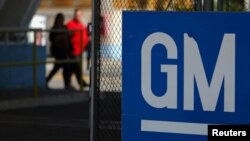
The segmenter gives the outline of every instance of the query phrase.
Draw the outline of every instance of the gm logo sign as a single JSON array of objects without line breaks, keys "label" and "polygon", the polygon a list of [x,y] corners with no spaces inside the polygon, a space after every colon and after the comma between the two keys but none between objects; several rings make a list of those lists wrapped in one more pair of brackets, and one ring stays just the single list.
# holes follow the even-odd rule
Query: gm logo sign
[{"label": "gm logo sign", "polygon": [[246,27],[250,24],[249,13],[201,13],[197,12],[193,13],[163,12],[123,12],[122,49],[122,137],[123,141],[150,141],[154,140],[167,141],[177,141],[181,140],[206,141],[208,133],[208,125],[241,125],[250,124],[250,113],[248,109],[250,105],[250,82],[250,30]]},{"label": "gm logo sign", "polygon": [[[187,33],[184,33],[184,85],[184,110],[194,110],[194,85],[196,84],[198,88],[201,101],[202,107],[204,111],[215,111],[216,106],[218,101],[219,93],[224,81],[224,112],[235,112],[235,34],[224,34],[221,44],[219,54],[217,58],[215,67],[213,75],[210,84],[207,80],[205,72],[204,67],[197,42],[193,38],[189,37]],[[171,65],[163,64],[160,66],[161,70],[161,73],[167,73],[168,76],[166,80],[167,84],[166,88],[168,88],[163,96],[155,96],[151,88],[152,79],[151,70],[151,54],[153,47],[157,44],[162,44],[166,48],[167,52],[167,59],[179,59],[177,54],[178,50],[175,42],[172,37],[167,34],[161,32],[157,32],[149,35],[143,43],[141,51],[141,63],[141,83],[142,93],[143,97],[147,103],[151,106],[155,108],[164,108],[177,109],[177,91],[178,87],[177,78],[177,73],[178,65]]]}]

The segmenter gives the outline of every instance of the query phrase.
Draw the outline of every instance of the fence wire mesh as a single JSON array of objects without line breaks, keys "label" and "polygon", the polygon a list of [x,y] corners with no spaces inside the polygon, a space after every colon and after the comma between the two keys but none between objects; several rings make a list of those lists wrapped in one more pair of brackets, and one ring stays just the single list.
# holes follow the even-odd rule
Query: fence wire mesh
[{"label": "fence wire mesh", "polygon": [[250,1],[248,0],[223,0],[222,3],[222,9],[221,11],[236,12],[238,12],[249,11]]},{"label": "fence wire mesh", "polygon": [[[137,11],[202,11],[206,9],[205,0],[93,0],[98,4],[100,12],[99,11],[100,23],[100,39],[98,39],[98,43],[100,40],[100,46],[97,47],[97,59],[98,57],[97,66],[97,73],[98,101],[97,105],[98,113],[97,122],[98,126],[97,133],[97,141],[121,141],[121,111],[122,77],[122,11],[126,10]],[[250,5],[248,0],[210,0],[209,10],[213,11],[248,11]]]},{"label": "fence wire mesh", "polygon": [[125,10],[144,10],[157,11],[155,10],[164,11],[195,11],[195,2],[192,0],[128,0],[100,0],[100,17],[101,23],[100,34],[101,32],[100,41],[100,46],[98,52],[98,90],[98,98],[99,96],[98,105],[98,123],[99,125],[97,141],[121,141],[121,102],[122,80],[122,62],[121,58],[122,50],[122,11]]}]

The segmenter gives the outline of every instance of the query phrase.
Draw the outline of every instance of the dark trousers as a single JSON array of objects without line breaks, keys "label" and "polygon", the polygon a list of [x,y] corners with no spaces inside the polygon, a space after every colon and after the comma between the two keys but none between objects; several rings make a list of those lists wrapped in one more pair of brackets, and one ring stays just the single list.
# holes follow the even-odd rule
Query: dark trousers
[{"label": "dark trousers", "polygon": [[[53,68],[52,71],[51,71],[46,79],[47,83],[49,82],[58,71],[60,68],[63,68],[63,72],[64,86],[67,87],[69,79],[68,76],[69,78],[69,65],[67,64],[59,63],[55,63]],[[68,58],[56,58],[56,61],[61,60],[65,60]]]},{"label": "dark trousers", "polygon": [[68,73],[65,73],[69,76],[67,76],[69,79],[68,87],[69,85],[70,87],[70,79],[72,75],[75,74],[77,79],[77,81],[80,87],[84,86],[88,86],[86,82],[81,78],[81,71],[82,71],[81,67],[82,67],[80,63],[81,56],[80,55],[78,56],[71,56],[70,58],[78,61],[70,64],[70,68]]}]

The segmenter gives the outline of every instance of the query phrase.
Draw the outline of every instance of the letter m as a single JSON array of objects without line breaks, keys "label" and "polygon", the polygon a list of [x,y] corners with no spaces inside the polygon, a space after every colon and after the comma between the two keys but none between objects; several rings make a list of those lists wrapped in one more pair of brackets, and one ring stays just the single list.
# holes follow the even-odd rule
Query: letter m
[{"label": "letter m", "polygon": [[219,53],[214,70],[212,78],[210,84],[208,83],[202,60],[197,43],[193,38],[190,38],[185,32],[184,37],[184,110],[194,110],[194,86],[195,82],[196,82],[201,102],[204,111],[215,111],[221,89],[223,82],[224,84],[224,112],[235,112],[235,34],[224,34]]}]

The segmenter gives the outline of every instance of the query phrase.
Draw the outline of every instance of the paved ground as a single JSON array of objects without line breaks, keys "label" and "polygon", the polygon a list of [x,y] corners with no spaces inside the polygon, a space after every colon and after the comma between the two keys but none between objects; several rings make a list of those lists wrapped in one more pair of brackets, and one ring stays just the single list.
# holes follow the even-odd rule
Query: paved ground
[{"label": "paved ground", "polygon": [[[0,141],[89,141],[89,95],[88,88],[84,89],[84,91],[79,91],[79,87],[77,86],[76,79],[73,77],[72,81],[74,86],[75,86],[76,90],[64,90],[61,71],[59,71],[49,84],[50,89],[44,88],[39,88],[38,92],[38,96],[34,96],[32,88],[28,89],[9,89],[0,90]],[[52,65],[47,64],[46,69],[46,74],[52,69]],[[87,71],[84,75],[84,78],[88,83],[89,79],[89,75]]]},{"label": "paved ground", "polygon": [[36,108],[21,109],[17,110],[0,111],[0,141],[89,141],[89,126],[88,128],[89,107],[88,102],[80,102],[82,103],[64,105],[56,106],[52,106]]}]

